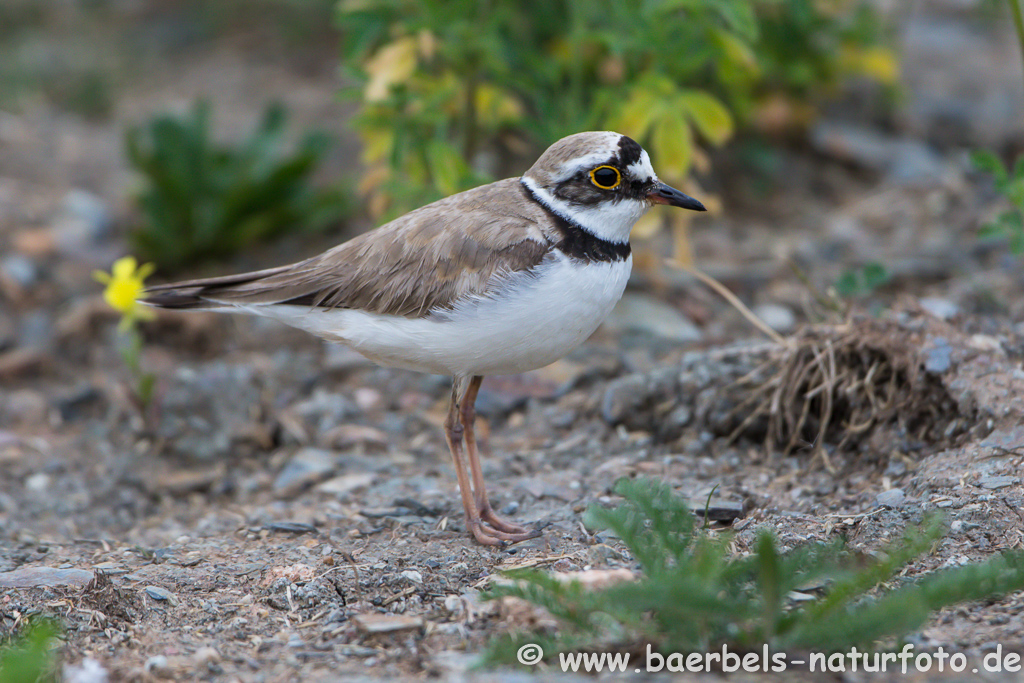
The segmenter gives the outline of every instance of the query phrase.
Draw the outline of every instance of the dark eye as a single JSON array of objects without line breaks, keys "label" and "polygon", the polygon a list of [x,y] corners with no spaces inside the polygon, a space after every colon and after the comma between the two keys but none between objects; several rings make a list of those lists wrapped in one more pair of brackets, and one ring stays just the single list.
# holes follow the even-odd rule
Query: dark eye
[{"label": "dark eye", "polygon": [[604,165],[595,168],[590,172],[590,176],[593,183],[600,188],[608,190],[616,188],[621,183],[621,175],[618,169],[611,166]]}]

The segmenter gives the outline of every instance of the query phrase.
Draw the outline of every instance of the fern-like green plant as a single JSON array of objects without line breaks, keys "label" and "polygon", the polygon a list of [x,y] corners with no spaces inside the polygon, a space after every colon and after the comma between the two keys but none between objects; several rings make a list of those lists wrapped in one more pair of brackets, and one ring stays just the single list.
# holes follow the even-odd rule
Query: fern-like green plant
[{"label": "fern-like green plant", "polygon": [[142,218],[131,234],[136,253],[144,260],[154,262],[161,270],[173,270],[194,262],[228,256],[249,245],[294,230],[316,231],[339,221],[351,207],[348,195],[339,189],[318,191],[311,184],[311,176],[329,148],[328,139],[322,134],[308,134],[291,153],[284,152],[286,111],[280,103],[269,106],[253,134],[236,146],[214,143],[209,130],[209,106],[199,101],[187,116],[160,116],[141,127],[131,129],[126,136],[126,150],[130,163],[142,175],[143,186],[136,199]]},{"label": "fern-like green plant", "polygon": [[54,622],[44,619],[37,619],[28,624],[18,636],[0,645],[0,683],[46,683],[57,680],[54,668],[54,659],[52,648],[60,630]]},{"label": "fern-like green plant", "polygon": [[[621,480],[614,489],[626,500],[614,510],[591,506],[584,519],[589,526],[609,530],[621,539],[642,569],[642,578],[600,590],[586,590],[577,582],[564,583],[538,570],[509,573],[514,582],[493,587],[489,597],[515,596],[547,609],[562,625],[556,633],[509,634],[495,639],[487,652],[487,662],[513,663],[519,647],[529,642],[541,645],[546,653],[615,648],[630,650],[648,645],[663,652],[706,652],[726,646],[735,651],[760,651],[766,644],[772,652],[795,651],[839,652],[853,646],[870,648],[921,627],[935,610],[958,602],[995,596],[1024,588],[1024,553],[1008,553],[983,563],[936,572],[914,582],[898,582],[895,577],[909,562],[927,552],[942,533],[941,519],[933,516],[870,559],[850,552],[842,542],[814,543],[783,552],[773,534],[765,530],[756,537],[752,554],[738,558],[729,551],[729,535],[700,531],[684,500],[664,485],[642,480]],[[793,592],[803,588],[800,601],[791,600]],[[807,586],[815,587],[816,594],[807,593]]]},{"label": "fern-like green plant", "polygon": [[971,157],[973,164],[977,170],[990,174],[993,179],[995,189],[1009,201],[1011,208],[1003,212],[994,220],[983,226],[979,235],[986,238],[995,236],[1008,238],[1011,251],[1017,255],[1024,253],[1024,155],[1018,157],[1012,169],[1006,167],[998,156],[987,150],[974,151]]}]

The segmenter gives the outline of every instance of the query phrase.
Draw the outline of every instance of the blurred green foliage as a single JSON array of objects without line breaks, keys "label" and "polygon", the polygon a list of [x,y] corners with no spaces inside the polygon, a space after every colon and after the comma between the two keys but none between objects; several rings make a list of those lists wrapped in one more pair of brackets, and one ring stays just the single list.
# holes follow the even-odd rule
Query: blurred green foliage
[{"label": "blurred green foliage", "polygon": [[185,116],[160,115],[143,126],[131,129],[126,136],[126,150],[131,165],[141,174],[143,183],[136,200],[142,219],[130,234],[137,254],[144,260],[154,262],[160,269],[173,270],[198,261],[227,256],[249,245],[295,230],[320,231],[342,219],[350,209],[350,197],[340,189],[320,190],[312,186],[311,177],[329,148],[329,140],[322,134],[307,134],[292,152],[285,151],[285,108],[279,104],[271,105],[252,134],[235,146],[215,143],[211,138],[208,106],[201,101]]},{"label": "blurred green foliage", "polygon": [[1018,157],[1012,169],[1007,167],[998,156],[987,150],[973,152],[971,158],[975,168],[992,176],[996,190],[1009,201],[1011,208],[1003,212],[994,220],[984,225],[979,233],[983,237],[999,236],[1008,239],[1011,250],[1016,256],[1024,253],[1024,155]]},{"label": "blurred green foliage", "polygon": [[18,636],[0,646],[0,683],[44,683],[57,680],[52,649],[59,632],[55,622],[43,619],[38,619],[30,622]]},{"label": "blurred green foliage", "polygon": [[549,656],[557,652],[622,650],[650,644],[658,652],[710,652],[726,645],[735,652],[759,651],[766,644],[771,652],[796,651],[843,652],[853,646],[875,648],[881,639],[899,637],[922,627],[936,610],[959,602],[997,596],[1024,588],[1024,552],[1007,552],[988,561],[937,571],[910,582],[901,576],[909,562],[928,553],[942,534],[942,522],[934,516],[869,557],[850,550],[840,541],[808,544],[786,551],[770,531],[759,532],[748,555],[736,555],[730,547],[731,535],[697,530],[696,519],[683,500],[662,483],[623,479],[614,488],[625,500],[612,510],[592,505],[584,517],[588,527],[611,530],[623,542],[644,573],[641,578],[600,589],[587,589],[578,582],[566,582],[534,569],[507,573],[514,581],[493,587],[489,597],[514,596],[545,608],[560,623],[557,631],[514,633],[494,640],[486,657],[493,663],[514,663],[517,650],[525,643],[539,644]]},{"label": "blurred green foliage", "polygon": [[583,130],[612,129],[632,136],[649,150],[662,178],[692,193],[699,191],[688,177],[692,168],[708,168],[707,147],[723,144],[739,126],[749,126],[761,119],[775,125],[798,119],[797,111],[848,73],[867,73],[879,79],[895,79],[895,59],[881,46],[882,22],[864,0],[647,0],[641,3],[560,0],[528,4],[507,0],[340,0],[337,20],[343,31],[343,63],[362,85],[362,105],[354,120],[364,143],[364,161],[371,169],[362,186],[373,213],[395,212],[473,186],[530,158],[559,137]]},{"label": "blurred green foliage", "polygon": [[870,262],[858,268],[852,268],[844,271],[837,280],[835,284],[836,292],[842,297],[853,297],[870,295],[888,282],[892,278],[883,264],[876,262]]}]

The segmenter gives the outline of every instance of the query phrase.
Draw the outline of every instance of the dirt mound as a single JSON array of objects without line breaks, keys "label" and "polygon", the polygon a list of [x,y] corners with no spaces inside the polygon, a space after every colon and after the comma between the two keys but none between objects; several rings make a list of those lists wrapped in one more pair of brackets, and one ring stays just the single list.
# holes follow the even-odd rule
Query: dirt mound
[{"label": "dirt mound", "polygon": [[765,443],[770,453],[811,449],[830,468],[829,454],[839,451],[884,454],[942,450],[988,434],[999,422],[1011,418],[1009,397],[1024,396],[1024,373],[1009,360],[1000,339],[983,335],[970,335],[910,305],[881,319],[860,314],[844,323],[807,326],[779,345],[761,345],[686,354],[681,366],[619,378],[608,386],[601,409],[605,421],[651,432],[661,442],[671,441],[693,422],[718,436]]}]

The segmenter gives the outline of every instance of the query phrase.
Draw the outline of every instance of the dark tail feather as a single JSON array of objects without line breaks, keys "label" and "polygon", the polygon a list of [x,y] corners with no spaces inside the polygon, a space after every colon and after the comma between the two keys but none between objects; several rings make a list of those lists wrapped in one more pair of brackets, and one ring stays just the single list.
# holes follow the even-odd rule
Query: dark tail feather
[{"label": "dark tail feather", "polygon": [[171,292],[151,293],[141,300],[143,303],[160,308],[186,310],[191,309],[208,309],[220,307],[217,304],[204,299],[194,294]]},{"label": "dark tail feather", "polygon": [[210,299],[218,295],[230,297],[233,292],[237,293],[239,288],[262,279],[285,272],[290,267],[286,266],[260,271],[159,285],[148,287],[142,302],[157,307],[182,310],[197,309],[215,309],[224,307],[223,303]]}]

